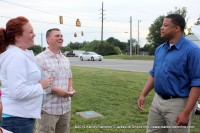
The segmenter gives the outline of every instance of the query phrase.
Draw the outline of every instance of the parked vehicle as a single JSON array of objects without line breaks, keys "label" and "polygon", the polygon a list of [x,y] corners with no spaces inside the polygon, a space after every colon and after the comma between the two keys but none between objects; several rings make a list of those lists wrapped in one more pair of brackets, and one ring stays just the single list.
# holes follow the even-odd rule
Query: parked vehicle
[{"label": "parked vehicle", "polygon": [[63,54],[67,57],[78,57],[79,55],[80,54],[86,51],[78,50],[72,50],[70,51],[65,51]]},{"label": "parked vehicle", "polygon": [[85,52],[86,51],[78,50],[73,50],[73,53],[76,54],[74,55],[78,57],[79,55]]},{"label": "parked vehicle", "polygon": [[74,55],[73,51],[65,51],[63,54],[67,57],[75,57],[75,53]]},{"label": "parked vehicle", "polygon": [[85,52],[79,55],[79,59],[82,61],[84,60],[88,60],[95,61],[95,60],[102,61],[103,60],[103,56],[98,54],[94,52]]}]

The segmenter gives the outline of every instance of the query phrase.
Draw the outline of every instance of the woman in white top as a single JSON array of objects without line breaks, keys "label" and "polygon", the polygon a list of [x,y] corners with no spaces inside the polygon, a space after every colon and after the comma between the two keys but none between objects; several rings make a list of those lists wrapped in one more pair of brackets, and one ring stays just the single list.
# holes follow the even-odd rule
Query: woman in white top
[{"label": "woman in white top", "polygon": [[35,61],[33,51],[26,50],[34,45],[34,39],[35,35],[32,27],[27,18],[20,16],[21,17],[14,18],[8,21],[6,25],[6,29],[1,28],[0,31],[0,80],[2,84],[2,97],[3,111],[2,118],[3,116],[3,121],[0,126],[7,130],[11,131],[14,133],[33,133],[34,127],[34,123],[36,118],[40,118],[42,102],[43,99],[44,89],[48,88],[51,84],[51,79],[48,78],[42,79],[42,75],[40,69]]}]

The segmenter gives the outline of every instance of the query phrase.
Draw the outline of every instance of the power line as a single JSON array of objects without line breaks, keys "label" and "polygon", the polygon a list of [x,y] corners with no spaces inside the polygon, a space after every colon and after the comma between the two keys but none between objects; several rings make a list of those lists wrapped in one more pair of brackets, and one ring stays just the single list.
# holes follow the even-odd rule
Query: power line
[{"label": "power line", "polygon": [[[48,24],[52,24],[59,25],[61,24],[50,22],[39,21],[35,20],[29,19],[29,21],[34,22]],[[84,28],[99,28],[101,27],[97,27],[85,26],[81,26]],[[2,18],[10,19],[14,17],[0,16]],[[71,25],[63,24],[61,25],[67,26],[74,27],[74,25]],[[109,33],[115,33],[119,31],[114,32],[116,31],[112,32]],[[138,32],[136,30],[133,32]],[[113,25],[112,28],[115,28]],[[142,30],[141,28],[140,30]],[[124,30],[123,32],[125,32]],[[109,27],[110,29],[110,26]],[[117,27],[117,26],[116,25],[116,27]],[[140,25],[140,27],[141,27],[141,26]],[[113,31],[113,30],[112,29],[112,31]]]},{"label": "power line", "polygon": [[[34,10],[40,12],[46,13],[47,14],[51,14],[56,16],[60,16],[59,14],[55,13],[42,10],[26,6],[18,4],[11,2],[6,1],[4,0],[0,0],[0,2],[2,2],[10,4],[17,6],[18,6],[29,9]],[[39,23],[52,24],[60,25],[60,24],[51,22],[47,22],[34,20],[30,20],[30,21]],[[86,28],[100,28],[98,27],[84,26],[81,27]],[[126,22],[127,24],[127,21],[114,20],[115,23],[116,22]],[[102,7],[102,20],[104,20],[104,18],[103,18],[105,14],[103,14],[103,5]],[[73,27],[75,25],[70,25],[62,24],[64,26],[69,26]],[[75,19],[73,18],[77,19],[78,18],[66,16],[67,18],[71,18]],[[82,20],[95,20],[93,19],[86,19],[82,18]],[[11,18],[12,17],[0,16],[1,17],[7,18]],[[119,33],[117,32],[104,32],[107,33]],[[111,22],[113,22],[112,20],[108,20]],[[109,28],[112,27],[114,26],[109,26]],[[107,27],[106,24],[105,26]],[[103,34],[102,37],[103,39]],[[116,27],[118,27],[117,25]]]},{"label": "power line", "polygon": [[52,14],[57,16],[59,14],[52,13],[45,11],[33,8],[21,5],[14,3],[2,0],[0,0],[0,1],[14,5],[26,8],[33,10],[40,11],[38,12],[43,12],[48,14]]},{"label": "power line", "polygon": [[[0,0],[2,2],[10,4],[17,6],[18,6],[29,9],[34,10],[39,12],[43,12],[44,13],[53,15],[60,16],[60,14],[55,13],[51,12],[38,9],[26,6],[18,4],[11,2],[6,1],[4,0]],[[81,20],[87,20],[100,21],[98,19],[90,18],[81,18]],[[118,20],[114,20],[108,19],[108,21],[114,22],[112,21],[119,22],[128,22],[126,21]],[[74,19],[78,19],[76,17],[72,17],[63,15],[61,16]]]},{"label": "power line", "polygon": [[[61,25],[57,23],[45,22],[41,21],[31,20],[29,18],[29,21],[34,22],[41,23],[52,24]],[[1,17],[9,19],[13,18],[14,17],[1,16],[0,17]],[[81,26],[84,28],[96,28],[98,27],[93,27],[85,26]],[[71,25],[61,24],[65,26],[70,26],[74,27],[74,25]]]},{"label": "power line", "polygon": [[[10,4],[17,6],[18,6],[29,9],[34,10],[45,13],[54,15],[59,16],[61,15],[52,12],[48,12],[43,10],[41,10],[34,8],[18,4],[10,2],[4,0],[0,0],[2,2]],[[56,23],[44,22],[40,21],[32,20],[31,21],[40,23],[53,24],[58,24]],[[123,23],[126,22],[127,24],[127,21],[123,21],[115,20],[114,22],[119,22]],[[98,20],[96,19],[91,19],[81,18],[81,20]],[[84,26],[82,27],[89,28],[96,28],[98,27]],[[100,14],[102,15],[102,21],[105,19],[103,18],[105,14]],[[76,19],[75,17],[71,17],[67,16],[67,18],[71,18]],[[112,20],[108,20],[108,22],[112,22],[114,21]],[[74,25],[70,25],[62,24],[68,26],[72,26]],[[102,29],[103,27],[103,22],[102,24]],[[102,8],[102,13],[103,13],[103,9]],[[111,27],[115,27],[113,26],[108,26]],[[118,27],[117,25],[116,27]],[[103,38],[103,35],[102,36]]]},{"label": "power line", "polygon": [[[112,31],[107,30],[103,32],[106,33],[115,33],[113,34],[117,33],[115,34],[124,33],[127,31],[121,31],[117,30],[117,31],[112,30]],[[44,22],[40,21],[32,20],[29,19],[29,21],[39,23],[50,24],[61,25],[59,24],[58,23]],[[94,29],[99,28],[101,27],[95,27],[81,26],[84,28],[96,28]],[[2,18],[10,19],[14,17],[0,16]],[[93,32],[84,32],[87,33],[99,33],[102,31],[95,31]],[[62,24],[62,25],[67,26],[74,27],[74,25],[70,25]],[[133,31],[136,32],[138,31]],[[73,33],[68,33],[71,34]]]},{"label": "power line", "polygon": [[[0,0],[2,2],[8,3],[13,5],[18,6],[29,9],[41,12],[54,15],[59,16],[61,15],[51,12],[49,12],[42,10],[37,9],[30,7],[26,6],[14,3],[3,0]],[[85,20],[98,20],[96,19],[88,19],[84,18],[86,19],[82,18],[80,19]],[[65,17],[70,18],[76,19],[78,18],[66,16],[62,15]]]}]

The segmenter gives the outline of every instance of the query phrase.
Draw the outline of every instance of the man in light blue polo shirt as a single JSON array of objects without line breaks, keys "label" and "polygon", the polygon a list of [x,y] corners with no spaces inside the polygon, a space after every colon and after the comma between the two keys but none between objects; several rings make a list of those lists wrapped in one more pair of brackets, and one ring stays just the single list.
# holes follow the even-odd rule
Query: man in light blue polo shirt
[{"label": "man in light blue polo shirt", "polygon": [[150,71],[150,75],[138,100],[138,108],[143,110],[145,97],[154,87],[155,95],[151,105],[148,117],[147,133],[188,133],[191,125],[191,119],[194,112],[195,106],[199,96],[200,96],[200,49],[195,44],[188,40],[183,36],[184,32],[185,24],[185,20],[181,15],[177,14],[170,14],[164,18],[163,24],[161,28],[161,37],[167,39],[168,41],[158,47],[155,52],[155,56],[153,68]]}]

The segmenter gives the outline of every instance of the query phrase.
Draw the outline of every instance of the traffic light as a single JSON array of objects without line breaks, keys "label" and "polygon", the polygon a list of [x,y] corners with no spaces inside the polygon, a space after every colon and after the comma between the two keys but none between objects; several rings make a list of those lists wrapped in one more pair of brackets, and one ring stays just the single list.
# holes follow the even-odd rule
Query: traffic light
[{"label": "traffic light", "polygon": [[63,16],[59,16],[60,24],[63,24]]},{"label": "traffic light", "polygon": [[74,36],[75,37],[77,37],[77,33],[75,31]]},{"label": "traffic light", "polygon": [[76,20],[76,25],[77,27],[81,27],[81,23],[79,19]]},{"label": "traffic light", "polygon": [[81,32],[81,36],[84,36],[84,34],[82,30]]}]

